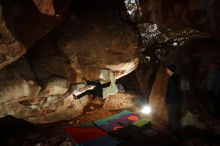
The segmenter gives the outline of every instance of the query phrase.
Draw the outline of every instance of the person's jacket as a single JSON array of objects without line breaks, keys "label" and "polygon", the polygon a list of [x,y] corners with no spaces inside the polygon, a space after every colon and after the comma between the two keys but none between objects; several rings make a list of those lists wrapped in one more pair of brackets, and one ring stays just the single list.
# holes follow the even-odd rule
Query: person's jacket
[{"label": "person's jacket", "polygon": [[117,93],[118,91],[115,78],[114,77],[112,73],[110,71],[110,82],[111,80],[110,86],[103,88],[103,98],[105,98],[111,95],[113,95]]},{"label": "person's jacket", "polygon": [[215,82],[215,96],[216,96],[220,97],[220,70],[218,70],[216,71]]},{"label": "person's jacket", "polygon": [[166,99],[166,103],[169,104],[179,103],[181,101],[180,88],[180,79],[179,75],[178,75],[174,73],[173,75],[169,77],[168,81],[167,90]]}]

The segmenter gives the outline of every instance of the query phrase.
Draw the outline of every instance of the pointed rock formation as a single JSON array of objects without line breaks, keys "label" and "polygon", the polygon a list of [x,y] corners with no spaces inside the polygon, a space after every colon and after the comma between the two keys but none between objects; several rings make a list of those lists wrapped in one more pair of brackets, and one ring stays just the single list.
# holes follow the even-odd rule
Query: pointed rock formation
[{"label": "pointed rock formation", "polygon": [[[39,39],[58,23],[62,21],[67,13],[69,2],[69,0],[64,1],[59,3],[54,3],[48,1],[43,3],[41,0],[34,0],[34,2],[30,1],[20,0],[16,1],[12,0],[1,0],[0,3],[0,69],[4,68],[7,65],[15,61],[27,51],[35,41]],[[45,12],[46,13],[42,13],[42,11]]]}]

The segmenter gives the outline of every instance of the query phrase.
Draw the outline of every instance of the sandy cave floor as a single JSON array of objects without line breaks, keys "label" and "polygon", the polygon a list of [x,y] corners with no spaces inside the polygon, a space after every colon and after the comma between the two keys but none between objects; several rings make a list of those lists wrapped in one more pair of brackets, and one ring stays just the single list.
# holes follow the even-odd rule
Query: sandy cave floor
[{"label": "sandy cave floor", "polygon": [[[1,133],[4,133],[0,136],[3,140],[0,145],[23,146],[58,146],[64,143],[70,144],[70,142],[68,141],[63,129],[66,127],[71,127],[78,126],[84,123],[93,121],[107,117],[120,112],[121,110],[116,110],[110,111],[102,110],[103,103],[99,100],[95,100],[89,104],[84,110],[84,112],[81,116],[76,118],[72,120],[59,122],[51,124],[34,125],[21,121],[13,120],[15,125],[13,126],[9,125],[9,127],[4,127],[4,130],[1,129]],[[192,128],[186,130],[188,131],[183,131],[181,134],[177,135],[171,133],[165,128],[165,124],[160,122],[162,121],[156,117],[147,116],[141,115],[146,118],[147,118],[151,121],[153,128],[160,132],[159,136],[153,138],[149,138],[147,143],[153,146],[166,145],[172,146],[173,145],[190,145],[192,143],[201,144],[198,146],[203,146],[204,142],[205,144],[209,143],[210,144],[205,146],[216,146],[220,144],[220,140],[219,137],[215,137],[209,132],[199,131]],[[127,110],[140,114],[138,107],[134,107]],[[137,141],[142,141],[146,144],[146,139],[141,139]],[[198,135],[199,132],[203,134]],[[11,119],[9,119],[12,124]],[[195,144],[191,146],[196,146]],[[1,125],[1,120],[0,123]],[[205,141],[204,139],[205,136]],[[125,146],[127,145],[122,145]],[[141,134],[140,137],[141,138]]]},{"label": "sandy cave floor", "polygon": [[[91,103],[86,106],[84,110],[82,115],[74,119],[50,124],[32,125],[23,121],[18,121],[20,122],[15,121],[18,119],[12,119],[10,118],[5,121],[9,120],[10,121],[4,129],[3,131],[6,130],[6,134],[2,137],[5,141],[3,142],[7,145],[15,145],[30,146],[35,145],[42,146],[40,145],[49,146],[57,146],[59,145],[66,140],[66,138],[63,130],[65,126],[66,127],[71,127],[78,126],[84,123],[90,122],[110,116],[118,113],[123,110],[114,110],[110,111],[106,110],[102,110],[103,102],[97,99],[98,100],[93,100]],[[126,109],[133,112],[138,112],[139,109],[136,107],[132,107],[134,108]],[[144,118],[150,118],[148,117],[144,116],[146,117]],[[10,126],[13,125],[15,126]]]}]

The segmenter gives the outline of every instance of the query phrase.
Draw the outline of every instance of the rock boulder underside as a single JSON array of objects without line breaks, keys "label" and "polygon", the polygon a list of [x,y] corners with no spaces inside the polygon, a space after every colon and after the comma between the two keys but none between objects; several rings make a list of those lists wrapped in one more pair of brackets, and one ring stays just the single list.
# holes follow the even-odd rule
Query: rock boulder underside
[{"label": "rock boulder underside", "polygon": [[68,0],[59,3],[60,9],[56,9],[58,4],[58,3],[52,3],[52,1],[43,2],[40,0],[29,1],[21,0],[13,1],[15,0],[1,0],[0,3],[0,69],[1,69],[15,61],[24,54],[25,54],[28,49],[33,45],[33,43],[39,39],[55,26],[57,24],[62,21],[64,17],[68,14],[67,9],[70,1]]},{"label": "rock boulder underside", "polygon": [[[21,12],[16,14],[21,16],[16,16],[11,20],[1,21],[0,29],[4,30],[0,39],[8,37],[11,41],[0,44],[1,50],[5,45],[6,52],[12,44],[14,46],[19,46],[15,51],[11,61],[4,60],[1,62],[0,79],[1,79],[0,86],[0,116],[11,115],[28,121],[34,123],[48,123],[71,119],[76,117],[82,114],[84,109],[87,105],[95,97],[85,96],[79,100],[75,100],[72,95],[65,97],[62,95],[67,91],[71,84],[82,82],[82,77],[92,80],[100,80],[100,73],[103,68],[117,71],[116,77],[119,78],[128,74],[134,70],[138,66],[137,47],[138,42],[136,33],[131,25],[119,18],[118,16],[108,12],[100,13],[96,12],[69,16],[64,20],[64,8],[57,7],[57,3],[50,1],[33,0],[30,5],[26,7],[22,5],[22,0],[9,7],[10,9],[4,10],[4,16],[1,14],[2,10],[2,6],[0,4],[0,20],[4,20],[5,16],[8,20],[9,13],[12,6],[18,7]],[[132,97],[126,94],[119,94],[108,98],[104,104],[103,109],[108,110],[126,108],[133,106]],[[39,17],[32,17],[24,11],[29,12],[36,11],[34,14]],[[62,21],[64,21],[52,29],[52,24]],[[19,18],[25,19],[29,17],[28,21],[20,21]],[[115,105],[116,98],[119,104]],[[11,26],[6,28],[6,23]],[[34,9],[30,10],[32,5]],[[26,51],[26,55],[22,56]],[[15,26],[15,23],[20,25]],[[66,6],[64,3],[62,6]],[[10,45],[6,45],[8,42]],[[8,52],[6,55],[10,55]]]}]

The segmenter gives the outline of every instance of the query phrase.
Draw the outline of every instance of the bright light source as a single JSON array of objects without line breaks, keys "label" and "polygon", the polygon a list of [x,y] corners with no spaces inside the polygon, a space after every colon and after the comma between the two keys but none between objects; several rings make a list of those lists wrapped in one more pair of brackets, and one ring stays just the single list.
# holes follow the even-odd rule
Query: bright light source
[{"label": "bright light source", "polygon": [[151,112],[151,107],[147,105],[143,107],[141,111],[143,114],[150,114]]},{"label": "bright light source", "polygon": [[177,46],[179,44],[177,42],[173,42],[173,46]]}]

